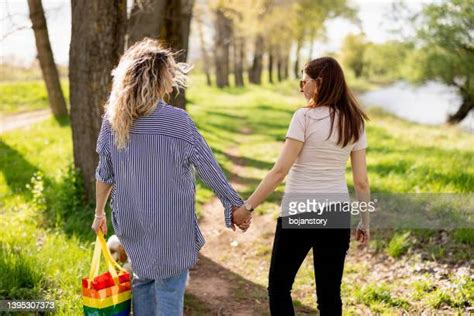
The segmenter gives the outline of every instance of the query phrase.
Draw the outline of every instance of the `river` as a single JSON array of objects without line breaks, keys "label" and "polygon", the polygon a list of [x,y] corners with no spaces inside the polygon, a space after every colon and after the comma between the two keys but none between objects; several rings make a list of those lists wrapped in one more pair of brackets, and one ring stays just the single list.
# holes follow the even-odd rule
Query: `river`
[{"label": "river", "polygon": [[[377,106],[401,118],[422,124],[439,125],[446,122],[448,114],[455,112],[461,103],[461,99],[456,89],[438,82],[431,81],[421,86],[414,86],[404,81],[399,81],[376,90],[367,92],[360,95],[359,98],[365,106]],[[474,111],[470,111],[469,115],[459,124],[462,129],[474,134]]]}]

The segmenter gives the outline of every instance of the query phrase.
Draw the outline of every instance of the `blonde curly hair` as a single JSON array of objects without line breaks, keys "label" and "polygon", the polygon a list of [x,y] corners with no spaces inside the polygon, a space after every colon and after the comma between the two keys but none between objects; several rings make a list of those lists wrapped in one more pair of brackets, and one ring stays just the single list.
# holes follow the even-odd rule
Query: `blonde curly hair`
[{"label": "blonde curly hair", "polygon": [[179,89],[185,89],[188,85],[187,73],[192,67],[185,63],[177,63],[174,58],[175,53],[161,45],[159,41],[151,38],[145,38],[127,49],[120,59],[119,63],[112,72],[113,80],[111,93],[105,105],[105,117],[109,122],[115,137],[115,144],[119,150],[125,148],[129,140],[129,133],[135,120],[139,117],[151,114],[155,110],[159,100],[169,96],[175,86],[179,94]]}]

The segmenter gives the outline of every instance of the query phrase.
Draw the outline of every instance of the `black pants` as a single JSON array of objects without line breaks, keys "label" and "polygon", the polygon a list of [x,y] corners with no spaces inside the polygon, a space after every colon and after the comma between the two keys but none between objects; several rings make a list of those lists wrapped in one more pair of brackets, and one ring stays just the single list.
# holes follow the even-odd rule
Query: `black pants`
[{"label": "black pants", "polygon": [[350,228],[295,229],[282,228],[282,218],[278,217],[270,267],[268,291],[271,315],[294,315],[291,293],[292,286],[297,272],[310,249],[313,248],[314,266],[316,286],[317,304],[321,316],[329,315],[333,316],[342,315],[342,304],[340,290],[346,253],[350,243]]}]

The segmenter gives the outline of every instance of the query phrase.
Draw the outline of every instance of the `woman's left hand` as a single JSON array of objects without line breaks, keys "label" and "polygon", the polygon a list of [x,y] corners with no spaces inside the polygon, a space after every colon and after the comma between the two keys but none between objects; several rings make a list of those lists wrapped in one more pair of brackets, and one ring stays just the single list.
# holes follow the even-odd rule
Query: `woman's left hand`
[{"label": "woman's left hand", "polygon": [[100,228],[105,236],[107,233],[107,224],[106,217],[105,213],[101,216],[103,217],[94,217],[94,219],[93,223],[91,227],[93,231],[97,234],[98,234]]},{"label": "woman's left hand", "polygon": [[361,249],[367,247],[370,239],[370,229],[368,225],[365,225],[361,222],[360,221],[356,229],[356,240],[360,241],[359,242],[358,248]]}]

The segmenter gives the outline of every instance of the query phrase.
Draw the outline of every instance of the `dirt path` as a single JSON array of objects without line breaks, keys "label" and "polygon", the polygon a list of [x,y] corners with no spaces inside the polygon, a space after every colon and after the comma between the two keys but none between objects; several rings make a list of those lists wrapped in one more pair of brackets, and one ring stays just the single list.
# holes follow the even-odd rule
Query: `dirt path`
[{"label": "dirt path", "polygon": [[2,116],[0,116],[0,134],[8,131],[27,126],[39,122],[48,118],[52,115],[50,109],[43,109],[41,110],[25,112],[17,114]]},{"label": "dirt path", "polygon": [[[222,206],[217,198],[203,208],[204,219],[199,223],[206,240],[206,244],[201,251],[200,263],[191,271],[191,279],[187,292],[206,305],[212,315],[263,315],[267,313],[267,302],[262,299],[266,297],[266,288],[247,279],[234,269],[236,266],[245,265],[246,246],[251,242],[270,229],[274,225],[268,225],[268,218],[262,217],[255,218],[252,223],[253,227],[245,233],[238,231],[234,232],[224,226]],[[226,266],[221,265],[220,262],[225,262]],[[252,270],[256,267],[247,267]]]},{"label": "dirt path", "polygon": [[[266,234],[273,234],[274,222],[270,216],[256,216],[252,221],[252,228],[243,234],[238,228],[236,232],[226,228],[224,224],[223,208],[218,198],[214,198],[203,207],[203,217],[200,223],[200,228],[206,239],[206,243],[202,250],[199,262],[191,272],[191,277],[187,292],[194,299],[205,305],[206,312],[212,315],[268,315],[268,304],[266,300],[267,292],[266,288],[247,279],[233,268],[246,264],[245,260],[248,244],[260,238]],[[238,175],[242,175],[243,168],[241,163],[234,163],[230,180],[233,186],[239,193],[243,186],[237,181]],[[228,151],[229,157],[238,157],[236,146]],[[191,310],[188,315],[197,315]],[[225,262],[226,266],[219,264],[219,262]],[[255,269],[256,267],[249,267],[247,269]]]}]

